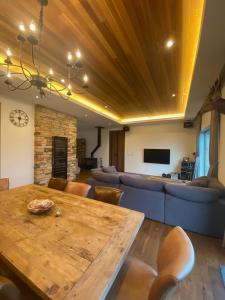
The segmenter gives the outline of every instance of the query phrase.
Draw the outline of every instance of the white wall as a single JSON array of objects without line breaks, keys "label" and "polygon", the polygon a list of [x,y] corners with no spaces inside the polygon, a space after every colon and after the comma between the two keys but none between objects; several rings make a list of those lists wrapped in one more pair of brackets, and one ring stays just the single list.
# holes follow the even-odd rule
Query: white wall
[{"label": "white wall", "polygon": [[223,114],[221,114],[220,134],[220,139],[219,156],[219,169],[218,176],[220,181],[225,185],[225,115]]},{"label": "white wall", "polygon": [[[163,173],[167,173],[176,171],[180,171],[180,164],[183,157],[187,156],[193,159],[192,153],[195,152],[196,146],[196,128],[183,128],[183,122],[171,122],[169,123],[165,123],[140,126],[133,126],[130,132],[126,133],[126,138],[125,147],[126,151],[125,160],[126,171],[131,172],[145,174],[160,175]],[[146,148],[171,149],[170,165],[152,164],[143,162],[143,149]]]},{"label": "white wall", "polygon": [[[86,157],[90,157],[91,155],[92,150],[96,147],[97,143],[97,129],[95,128],[91,129],[81,130],[78,127],[77,136],[79,138],[85,138],[86,140]],[[108,165],[109,163],[109,129],[102,129],[102,141],[101,146],[95,153],[94,157],[98,158],[98,162],[99,164],[99,159],[102,158],[102,162],[104,166]]]},{"label": "white wall", "polygon": [[[155,123],[150,125],[136,126],[130,126],[130,132],[125,133],[125,171],[129,172],[145,174],[160,175],[165,172],[166,173],[180,170],[180,163],[183,157],[186,156],[193,158],[192,153],[195,152],[196,146],[196,128],[191,128],[183,129],[183,122],[168,122],[166,123]],[[143,162],[143,148],[160,148],[171,149],[171,161],[170,165],[151,164]],[[104,128],[102,138],[102,145],[94,156],[98,158],[103,157],[103,165],[108,165],[109,161],[109,130]],[[95,146],[97,142],[97,129],[85,130],[78,130],[78,137],[82,138],[86,138],[87,148],[87,156],[89,156],[91,151]]]},{"label": "white wall", "polygon": [[[33,183],[33,178],[34,138],[34,104],[25,103],[20,101],[16,101],[6,98],[0,98],[1,108],[0,131],[1,129],[1,145],[0,154],[1,158],[0,162],[0,177],[9,177],[10,183],[10,187],[15,187],[28,184]],[[27,126],[23,128],[17,127],[12,124],[9,119],[10,112],[15,109],[20,109],[24,111],[28,114],[29,118],[29,122]]]}]

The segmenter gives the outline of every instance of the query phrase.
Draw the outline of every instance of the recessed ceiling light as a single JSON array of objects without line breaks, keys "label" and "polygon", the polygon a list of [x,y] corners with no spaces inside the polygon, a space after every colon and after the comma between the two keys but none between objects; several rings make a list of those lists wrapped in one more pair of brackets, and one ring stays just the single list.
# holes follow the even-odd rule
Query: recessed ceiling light
[{"label": "recessed ceiling light", "polygon": [[171,48],[174,44],[175,43],[173,39],[170,39],[166,41],[166,48]]},{"label": "recessed ceiling light", "polygon": [[40,96],[36,95],[36,99],[39,99],[39,97]]},{"label": "recessed ceiling light", "polygon": [[171,96],[171,97],[175,97],[176,95],[174,92]]}]

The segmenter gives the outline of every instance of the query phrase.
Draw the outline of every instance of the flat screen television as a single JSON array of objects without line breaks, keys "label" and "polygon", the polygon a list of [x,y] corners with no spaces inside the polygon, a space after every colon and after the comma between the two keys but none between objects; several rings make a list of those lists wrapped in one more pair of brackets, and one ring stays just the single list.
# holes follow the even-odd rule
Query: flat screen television
[{"label": "flat screen television", "polygon": [[170,164],[170,149],[144,149],[144,162],[147,163],[164,164]]}]

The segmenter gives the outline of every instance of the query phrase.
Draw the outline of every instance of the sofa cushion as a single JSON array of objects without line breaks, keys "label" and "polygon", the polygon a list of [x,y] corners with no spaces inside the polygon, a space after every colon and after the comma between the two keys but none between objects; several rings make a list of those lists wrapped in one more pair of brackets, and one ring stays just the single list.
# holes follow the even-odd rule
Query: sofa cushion
[{"label": "sofa cushion", "polygon": [[177,198],[180,198],[188,201],[205,203],[210,202],[216,201],[219,197],[219,193],[214,189],[202,187],[190,186],[186,185],[170,184],[166,184],[165,187],[166,193],[171,195]]},{"label": "sofa cushion", "polygon": [[103,172],[107,173],[111,173],[116,174],[117,172],[117,170],[115,166],[106,166],[108,167],[103,167],[102,171],[103,169]]},{"label": "sofa cushion", "polygon": [[163,182],[158,180],[146,179],[139,175],[131,175],[133,176],[127,175],[122,175],[120,176],[120,180],[124,185],[131,186],[137,188],[149,190],[156,191],[163,191],[164,185],[164,183]]},{"label": "sofa cushion", "polygon": [[208,179],[206,178],[199,178],[192,180],[193,181],[187,183],[187,185],[191,186],[204,187],[208,187]]},{"label": "sofa cushion", "polygon": [[108,183],[119,184],[120,182],[120,176],[117,174],[110,173],[98,172],[97,171],[92,173],[93,178],[99,181],[105,182]]},{"label": "sofa cushion", "polygon": [[225,187],[217,178],[213,177],[208,177],[208,187],[214,189],[216,189],[219,193],[219,197],[221,198],[225,198]]}]

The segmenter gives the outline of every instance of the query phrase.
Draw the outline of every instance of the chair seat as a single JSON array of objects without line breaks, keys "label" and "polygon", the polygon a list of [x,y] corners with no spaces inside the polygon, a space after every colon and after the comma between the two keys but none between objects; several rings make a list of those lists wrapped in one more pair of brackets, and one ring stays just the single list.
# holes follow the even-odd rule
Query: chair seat
[{"label": "chair seat", "polygon": [[118,300],[148,300],[150,289],[152,284],[154,280],[157,275],[156,271],[148,265],[136,258],[129,256],[125,262],[116,280],[116,283],[112,287],[109,293],[107,300],[111,299]]}]

